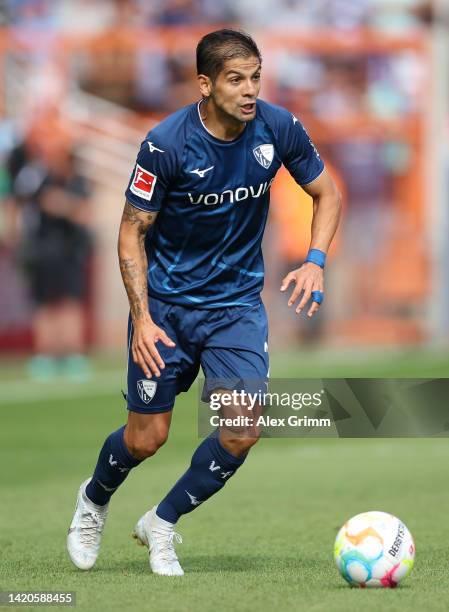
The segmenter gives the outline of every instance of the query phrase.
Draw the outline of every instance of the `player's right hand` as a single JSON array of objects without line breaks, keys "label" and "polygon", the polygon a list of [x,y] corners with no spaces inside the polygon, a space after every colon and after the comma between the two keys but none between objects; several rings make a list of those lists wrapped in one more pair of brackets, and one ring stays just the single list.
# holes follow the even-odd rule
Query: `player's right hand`
[{"label": "player's right hand", "polygon": [[145,320],[145,321],[133,323],[134,329],[132,344],[131,348],[134,362],[139,365],[147,378],[151,378],[153,375],[160,376],[160,370],[166,367],[156,347],[156,342],[161,341],[165,346],[173,348],[177,345],[169,338],[165,331],[151,321]]}]

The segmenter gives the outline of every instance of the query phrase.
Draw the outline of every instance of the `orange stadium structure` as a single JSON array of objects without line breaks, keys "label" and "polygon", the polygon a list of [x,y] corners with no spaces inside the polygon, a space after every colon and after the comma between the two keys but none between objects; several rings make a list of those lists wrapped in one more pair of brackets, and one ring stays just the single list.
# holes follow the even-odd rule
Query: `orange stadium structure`
[{"label": "orange stadium structure", "polygon": [[[328,148],[349,138],[380,143],[397,142],[407,147],[408,159],[402,170],[391,177],[391,221],[387,234],[379,237],[379,247],[374,261],[359,260],[356,255],[348,256],[350,245],[345,242],[344,225],[336,241],[331,256],[330,274],[337,270],[338,279],[345,278],[341,295],[330,299],[325,321],[327,342],[343,344],[363,344],[413,343],[426,341],[426,328],[423,316],[429,297],[429,263],[426,253],[427,218],[425,197],[427,105],[423,90],[413,110],[402,116],[380,117],[367,112],[345,114],[327,119],[307,111],[300,116],[345,194],[345,177],[339,167],[339,159],[325,155]],[[103,280],[95,285],[95,306],[91,314],[96,332],[95,343],[100,346],[119,345],[122,339],[115,330],[122,314],[112,308],[99,316],[99,306],[114,295],[123,294],[117,272],[111,273],[119,211],[126,180],[139,141],[161,114],[139,113],[111,103],[89,102],[82,111],[77,104],[81,98],[73,93],[73,64],[82,61],[92,66],[92,71],[111,86],[126,88],[135,69],[135,52],[143,50],[185,54],[193,59],[196,42],[208,30],[179,27],[175,29],[140,30],[117,29],[94,35],[52,35],[48,53],[62,78],[61,98],[53,100],[53,109],[58,109],[59,121],[66,126],[64,133],[83,143],[82,160],[86,171],[96,188],[93,201],[98,205],[97,228],[104,231],[97,269],[107,269],[113,280]],[[322,57],[388,56],[404,52],[417,53],[426,68],[431,64],[429,42],[423,31],[402,36],[362,30],[339,32],[322,30],[298,34],[265,31],[253,33],[264,54],[264,74],[263,97],[276,102],[279,96],[276,74],[276,53],[285,50]],[[287,259],[301,258],[307,247],[307,229],[310,225],[311,209],[306,196],[281,172],[273,189],[272,217],[277,224],[279,240],[278,256]],[[6,63],[16,53],[33,53],[48,42],[41,32],[19,37],[9,30],[0,33],[0,76],[2,83],[6,83]],[[54,131],[44,114],[22,119],[53,135]],[[5,90],[0,98],[0,114],[4,116],[9,112]],[[109,185],[102,184],[102,169],[107,169],[111,177]],[[117,211],[111,214],[107,198],[115,198]],[[341,303],[348,299],[352,302],[348,312]],[[351,201],[345,203],[346,214],[351,215]],[[197,92],[193,82],[191,90],[193,100]],[[5,346],[1,339],[5,332],[0,329],[0,346]],[[33,114],[43,111],[30,107]],[[370,227],[359,230],[370,232]]]}]

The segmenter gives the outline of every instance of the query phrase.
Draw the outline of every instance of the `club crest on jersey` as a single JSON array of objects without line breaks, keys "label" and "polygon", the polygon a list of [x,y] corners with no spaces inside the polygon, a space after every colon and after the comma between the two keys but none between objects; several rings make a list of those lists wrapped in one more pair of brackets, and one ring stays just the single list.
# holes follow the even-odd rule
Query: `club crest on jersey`
[{"label": "club crest on jersey", "polygon": [[270,166],[274,156],[274,148],[272,144],[263,144],[253,149],[254,156],[261,166],[262,165],[267,170]]},{"label": "club crest on jersey", "polygon": [[157,180],[157,176],[148,171],[143,168],[137,163],[134,174],[130,187],[130,191],[139,197],[149,201],[152,197],[155,185]]},{"label": "club crest on jersey", "polygon": [[139,396],[144,403],[149,404],[153,398],[155,394],[157,386],[157,382],[145,379],[137,380],[137,388]]}]

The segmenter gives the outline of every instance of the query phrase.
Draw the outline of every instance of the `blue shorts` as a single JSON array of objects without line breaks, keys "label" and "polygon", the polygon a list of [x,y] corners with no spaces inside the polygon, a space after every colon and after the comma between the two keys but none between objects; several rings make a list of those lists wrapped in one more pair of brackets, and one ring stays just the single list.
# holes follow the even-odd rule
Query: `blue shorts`
[{"label": "blue shorts", "polygon": [[164,330],[176,345],[175,349],[167,347],[159,341],[156,346],[165,364],[160,376],[147,379],[139,366],[133,362],[131,349],[133,326],[130,318],[128,325],[128,346],[127,409],[139,413],[160,413],[172,410],[177,394],[188,390],[198,375],[201,365],[205,378],[203,398],[206,402],[211,392],[220,388],[249,391],[267,382],[269,365],[268,352],[268,326],[265,308],[262,302],[254,306],[238,306],[219,309],[195,309],[167,303],[150,297],[150,311],[153,321]]}]

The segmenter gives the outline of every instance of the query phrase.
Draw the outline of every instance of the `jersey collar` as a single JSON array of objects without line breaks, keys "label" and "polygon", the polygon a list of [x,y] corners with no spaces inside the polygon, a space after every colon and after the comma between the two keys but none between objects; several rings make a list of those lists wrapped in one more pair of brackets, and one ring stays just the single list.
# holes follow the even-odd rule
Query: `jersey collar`
[{"label": "jersey collar", "polygon": [[245,127],[241,134],[238,137],[231,141],[219,139],[210,132],[205,125],[201,116],[200,109],[203,99],[200,99],[197,104],[197,113],[196,111],[197,122],[202,129],[203,133],[211,140],[215,143],[227,146],[228,145],[232,145],[240,141],[246,134],[248,130],[247,127],[247,123],[245,123]]}]

